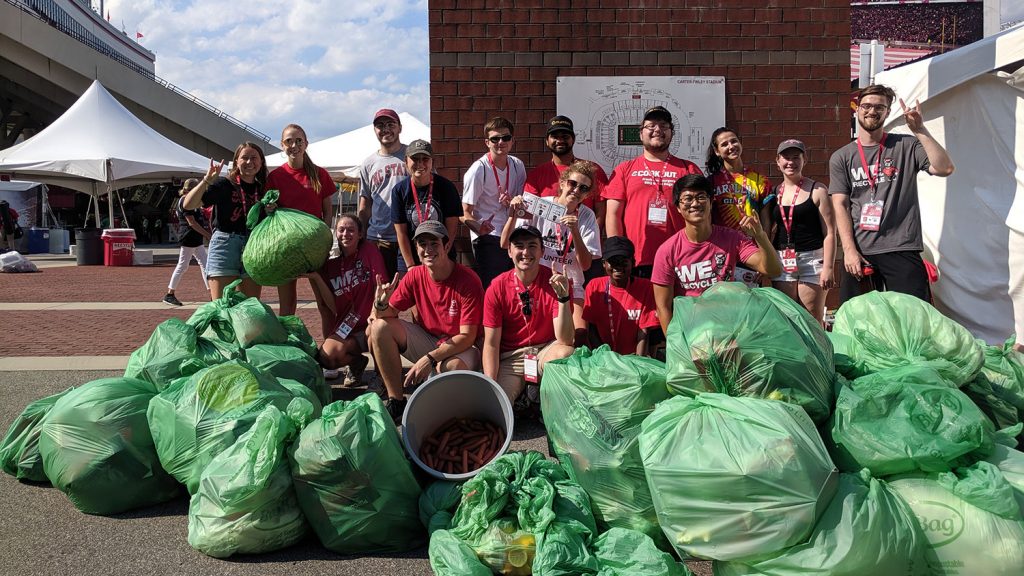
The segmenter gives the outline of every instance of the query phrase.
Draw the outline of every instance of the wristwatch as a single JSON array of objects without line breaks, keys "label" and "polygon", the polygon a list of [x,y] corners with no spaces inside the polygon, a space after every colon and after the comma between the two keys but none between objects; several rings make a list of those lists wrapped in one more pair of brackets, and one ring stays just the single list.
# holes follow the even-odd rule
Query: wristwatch
[{"label": "wristwatch", "polygon": [[565,303],[570,301],[571,297],[568,294],[564,296],[557,296],[556,294],[556,299],[558,303]]}]

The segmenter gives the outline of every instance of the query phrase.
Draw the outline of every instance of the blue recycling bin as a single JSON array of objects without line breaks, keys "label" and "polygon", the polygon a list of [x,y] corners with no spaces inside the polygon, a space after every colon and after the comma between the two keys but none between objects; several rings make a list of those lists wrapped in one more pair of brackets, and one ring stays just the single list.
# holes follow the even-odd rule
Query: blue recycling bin
[{"label": "blue recycling bin", "polygon": [[49,247],[50,243],[49,236],[50,233],[48,228],[41,228],[31,227],[28,232],[27,254],[42,254],[49,253]]}]

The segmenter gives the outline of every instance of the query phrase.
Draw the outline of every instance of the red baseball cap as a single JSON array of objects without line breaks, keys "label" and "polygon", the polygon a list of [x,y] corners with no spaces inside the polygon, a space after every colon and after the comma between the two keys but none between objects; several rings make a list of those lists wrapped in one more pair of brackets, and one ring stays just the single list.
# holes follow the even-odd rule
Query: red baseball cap
[{"label": "red baseball cap", "polygon": [[374,116],[373,122],[375,123],[381,118],[386,118],[390,119],[399,124],[401,124],[398,114],[394,110],[385,108],[377,111]]}]

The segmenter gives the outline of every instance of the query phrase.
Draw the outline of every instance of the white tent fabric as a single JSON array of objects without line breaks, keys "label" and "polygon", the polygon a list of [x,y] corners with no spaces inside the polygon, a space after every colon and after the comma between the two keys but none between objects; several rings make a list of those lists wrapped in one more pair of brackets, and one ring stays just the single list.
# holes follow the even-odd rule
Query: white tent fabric
[{"label": "white tent fabric", "polygon": [[[308,144],[307,153],[314,163],[336,176],[343,174],[353,177],[358,177],[358,168],[364,159],[380,147],[371,124],[333,137]],[[402,125],[401,142],[408,143],[416,139],[431,140],[430,128],[409,113],[403,112],[398,115]],[[267,156],[267,167],[273,169],[285,163],[288,159],[283,152]]]},{"label": "white tent fabric", "polygon": [[[947,149],[957,169],[946,179],[920,174],[918,184],[926,257],[938,266],[941,279],[933,286],[936,304],[943,312],[989,343],[1000,343],[1015,332],[1018,342],[1024,342],[1024,71],[1024,26],[1019,26],[970,45],[933,58],[878,74],[876,82],[890,86],[910,105],[920,100],[922,115],[931,134]],[[893,132],[908,133],[898,106],[887,123]],[[1018,72],[1011,74],[993,71],[1007,67]]]},{"label": "white tent fabric", "polygon": [[94,81],[87,91],[60,117],[44,130],[21,143],[0,151],[0,173],[9,173],[16,177],[70,188],[95,195],[128,186],[205,173],[209,165],[208,159],[185,148],[164,137],[133,115],[98,82]]}]

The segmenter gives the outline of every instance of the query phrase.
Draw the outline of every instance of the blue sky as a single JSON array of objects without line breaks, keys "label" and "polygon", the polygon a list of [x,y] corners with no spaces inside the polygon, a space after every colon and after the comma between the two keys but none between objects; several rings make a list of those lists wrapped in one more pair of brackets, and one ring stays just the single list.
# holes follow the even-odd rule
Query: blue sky
[{"label": "blue sky", "polygon": [[292,0],[283,3],[266,0],[107,0],[104,5],[114,25],[123,23],[130,37],[138,30],[145,36],[139,42],[156,53],[156,74],[267,134],[276,143],[285,124],[299,123],[314,142],[370,123],[374,110],[385,106],[411,114],[429,124],[429,68],[427,22],[427,0],[375,0],[354,3],[343,0]]}]

